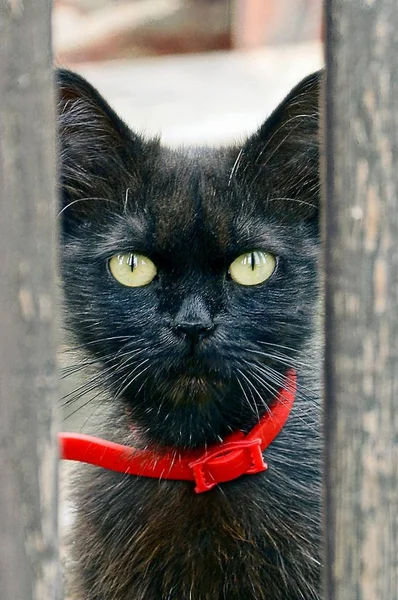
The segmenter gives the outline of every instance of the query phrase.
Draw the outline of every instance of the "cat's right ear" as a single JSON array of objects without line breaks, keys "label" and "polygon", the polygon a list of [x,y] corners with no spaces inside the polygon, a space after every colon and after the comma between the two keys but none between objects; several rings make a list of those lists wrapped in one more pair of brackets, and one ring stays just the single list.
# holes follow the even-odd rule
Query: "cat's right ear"
[{"label": "cat's right ear", "polygon": [[97,196],[112,197],[120,182],[120,173],[124,171],[134,158],[133,154],[139,155],[141,142],[139,137],[135,136],[111,108],[95,88],[82,77],[72,72],[61,69],[56,71],[56,79],[58,95],[58,122],[60,161],[60,180],[63,216],[74,218],[83,218],[93,207],[93,202],[82,202],[81,198],[88,198]]},{"label": "cat's right ear", "polygon": [[87,138],[96,137],[98,142],[102,140],[116,144],[120,143],[125,137],[130,137],[131,133],[123,122],[94,87],[86,80],[76,73],[59,68],[56,72],[56,80],[58,92],[58,111],[61,137],[67,137],[71,130],[78,132]]}]

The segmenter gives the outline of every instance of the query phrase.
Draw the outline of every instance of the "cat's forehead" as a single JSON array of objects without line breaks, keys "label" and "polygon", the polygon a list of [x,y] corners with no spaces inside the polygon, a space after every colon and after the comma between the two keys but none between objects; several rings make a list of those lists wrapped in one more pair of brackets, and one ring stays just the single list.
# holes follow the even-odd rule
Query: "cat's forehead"
[{"label": "cat's forehead", "polygon": [[159,255],[169,259],[171,263],[183,262],[206,263],[228,259],[238,252],[258,248],[277,250],[284,242],[283,227],[284,216],[274,202],[267,203],[265,195],[254,191],[244,180],[235,177],[234,168],[239,150],[225,149],[217,150],[200,149],[193,151],[161,151],[155,160],[152,156],[145,180],[128,195],[129,201],[125,203],[123,214],[123,224],[117,233],[121,236],[121,246],[136,249],[144,253]]},{"label": "cat's forehead", "polygon": [[187,244],[205,245],[207,248],[217,246],[220,251],[230,245],[237,216],[237,207],[232,189],[228,185],[233,157],[225,151],[198,150],[166,153],[160,157],[158,167],[146,195],[147,214],[149,214],[156,232],[156,241],[159,246],[167,248],[175,245],[177,238]]}]

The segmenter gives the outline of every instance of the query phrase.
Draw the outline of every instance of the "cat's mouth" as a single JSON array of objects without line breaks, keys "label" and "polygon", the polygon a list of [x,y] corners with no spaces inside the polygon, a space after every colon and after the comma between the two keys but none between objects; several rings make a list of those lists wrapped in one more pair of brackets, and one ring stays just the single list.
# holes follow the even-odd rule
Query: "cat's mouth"
[{"label": "cat's mouth", "polygon": [[168,403],[175,406],[187,406],[193,404],[199,406],[207,404],[221,398],[227,393],[228,387],[228,383],[215,366],[210,366],[189,358],[181,364],[170,367],[162,372],[156,383],[158,393],[166,399],[167,398]]}]

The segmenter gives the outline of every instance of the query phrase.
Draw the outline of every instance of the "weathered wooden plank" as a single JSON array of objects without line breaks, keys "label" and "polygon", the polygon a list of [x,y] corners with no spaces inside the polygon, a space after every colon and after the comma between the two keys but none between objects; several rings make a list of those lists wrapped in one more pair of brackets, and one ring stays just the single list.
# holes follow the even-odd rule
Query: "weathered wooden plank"
[{"label": "weathered wooden plank", "polygon": [[60,596],[60,581],[57,563],[56,477],[57,459],[54,412],[56,399],[55,260],[56,254],[53,101],[50,41],[50,0],[1,0],[0,12],[0,331],[0,595],[2,600],[58,600]]},{"label": "weathered wooden plank", "polygon": [[396,600],[398,595],[398,229],[398,3],[394,0],[370,0],[359,2],[327,0],[326,52],[328,72],[326,82],[326,174],[325,197],[326,365],[325,373],[326,399],[326,594],[327,600]]}]

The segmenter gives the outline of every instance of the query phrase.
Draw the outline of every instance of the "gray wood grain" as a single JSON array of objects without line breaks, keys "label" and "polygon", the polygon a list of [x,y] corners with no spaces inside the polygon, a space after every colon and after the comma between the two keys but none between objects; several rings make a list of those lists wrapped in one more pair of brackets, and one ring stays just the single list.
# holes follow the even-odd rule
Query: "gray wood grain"
[{"label": "gray wood grain", "polygon": [[56,482],[57,458],[55,406],[57,382],[55,358],[56,342],[55,315],[55,260],[56,254],[53,101],[50,41],[50,0],[0,0],[0,308],[0,600],[57,600],[61,597],[57,555]]},{"label": "gray wood grain", "polygon": [[329,0],[327,4],[327,59],[328,73],[326,83],[326,175],[324,225],[325,239],[326,320],[325,419],[326,447],[326,600],[396,600],[398,595],[398,229],[398,3],[394,0],[364,0],[360,2]]}]

